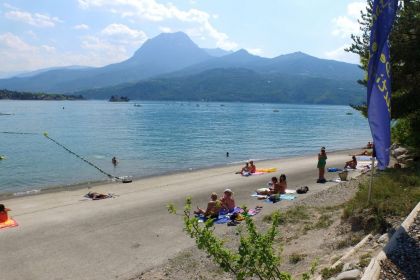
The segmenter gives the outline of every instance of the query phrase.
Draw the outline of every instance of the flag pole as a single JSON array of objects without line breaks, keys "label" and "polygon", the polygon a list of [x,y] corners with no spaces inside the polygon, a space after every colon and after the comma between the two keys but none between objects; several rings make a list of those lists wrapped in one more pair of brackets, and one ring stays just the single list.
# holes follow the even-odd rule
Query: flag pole
[{"label": "flag pole", "polygon": [[373,182],[373,179],[375,167],[374,162],[375,164],[375,158],[374,156],[370,157],[372,158],[371,169],[371,175],[369,187],[368,192],[368,205],[370,204],[371,198],[371,194]]}]

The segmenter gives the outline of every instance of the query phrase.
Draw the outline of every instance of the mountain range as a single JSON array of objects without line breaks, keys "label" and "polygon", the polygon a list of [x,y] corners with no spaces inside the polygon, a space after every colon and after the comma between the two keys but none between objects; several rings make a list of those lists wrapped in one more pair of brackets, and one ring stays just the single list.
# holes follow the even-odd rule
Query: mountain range
[{"label": "mountain range", "polygon": [[76,93],[88,98],[108,99],[112,95],[124,95],[131,99],[150,100],[193,100],[278,102],[297,103],[358,104],[364,100],[364,89],[355,82],[363,76],[362,70],[356,65],[332,60],[321,59],[299,52],[268,58],[253,55],[242,49],[235,52],[230,52],[219,49],[204,49],[197,46],[184,32],[163,33],[147,41],[136,51],[132,57],[122,62],[96,68],[83,68],[77,67],[52,69],[7,79],[0,79],[0,88],[22,91],[57,93]]}]

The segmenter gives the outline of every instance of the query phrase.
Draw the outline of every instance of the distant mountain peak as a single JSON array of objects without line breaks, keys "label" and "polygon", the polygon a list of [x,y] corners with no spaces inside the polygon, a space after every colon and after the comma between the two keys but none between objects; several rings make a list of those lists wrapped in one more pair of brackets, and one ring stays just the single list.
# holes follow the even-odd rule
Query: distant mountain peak
[{"label": "distant mountain peak", "polygon": [[[147,40],[133,55],[132,59],[136,59],[136,57],[143,56],[149,53],[155,53],[159,51],[171,51],[171,49],[179,48],[194,49],[196,50],[200,48],[188,37],[188,35],[183,32],[175,32],[173,33],[162,33],[152,38]],[[202,51],[204,54],[204,50],[199,50]]]},{"label": "distant mountain peak", "polygon": [[242,48],[232,54],[239,55],[253,55],[251,54],[247,51],[247,50]]},{"label": "distant mountain peak", "polygon": [[177,31],[179,32],[167,32],[161,33],[153,38],[151,39],[182,39],[191,40],[187,34],[181,31]]}]

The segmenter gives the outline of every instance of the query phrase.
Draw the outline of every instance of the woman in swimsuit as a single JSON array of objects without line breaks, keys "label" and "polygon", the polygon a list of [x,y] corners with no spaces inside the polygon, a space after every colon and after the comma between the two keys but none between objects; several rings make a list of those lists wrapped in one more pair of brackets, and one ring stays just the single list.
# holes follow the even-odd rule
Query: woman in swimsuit
[{"label": "woman in swimsuit", "polygon": [[319,170],[319,177],[317,181],[317,183],[325,183],[326,181],[325,177],[324,176],[325,172],[325,168],[326,164],[327,156],[325,149],[325,147],[322,147],[320,152],[318,155],[318,162],[317,167]]}]

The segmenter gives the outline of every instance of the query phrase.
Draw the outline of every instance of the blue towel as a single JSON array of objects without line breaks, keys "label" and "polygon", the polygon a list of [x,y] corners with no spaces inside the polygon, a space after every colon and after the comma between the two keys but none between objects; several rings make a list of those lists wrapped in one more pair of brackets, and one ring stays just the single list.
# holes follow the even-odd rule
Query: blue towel
[{"label": "blue towel", "polygon": [[280,200],[278,201],[273,202],[273,201],[268,198],[265,200],[264,201],[264,202],[269,203],[276,203],[282,200],[288,200],[290,201],[295,199],[296,197],[294,195],[288,194],[283,194],[281,195],[280,196]]},{"label": "blue towel", "polygon": [[280,194],[280,199],[283,200],[294,200],[295,198],[295,196],[290,194],[282,194],[281,196]]},{"label": "blue towel", "polygon": [[370,161],[372,160],[371,156],[356,156],[357,161]]},{"label": "blue towel", "polygon": [[328,172],[333,172],[344,171],[342,169],[338,168],[328,168]]}]

